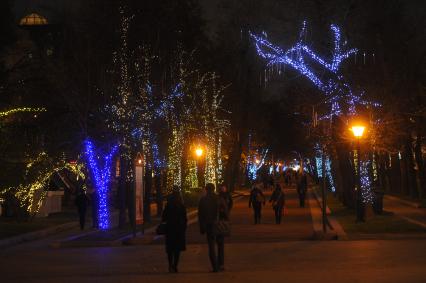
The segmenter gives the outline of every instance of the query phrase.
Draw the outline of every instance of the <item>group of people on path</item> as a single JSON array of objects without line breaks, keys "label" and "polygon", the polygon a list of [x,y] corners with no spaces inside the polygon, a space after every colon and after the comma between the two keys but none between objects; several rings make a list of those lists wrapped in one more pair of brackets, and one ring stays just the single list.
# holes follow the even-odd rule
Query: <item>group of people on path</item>
[{"label": "group of people on path", "polygon": [[[252,188],[249,199],[249,208],[253,207],[254,217],[254,224],[261,224],[262,206],[266,205],[266,199],[264,194],[260,186],[256,185]],[[285,205],[285,194],[280,185],[281,184],[276,184],[273,192],[269,200],[271,204],[274,211],[276,225],[281,223]],[[298,178],[297,183],[297,192],[298,194],[300,207],[305,207],[305,202],[306,196],[308,183],[306,174],[302,173]]]},{"label": "group of people on path", "polygon": [[[225,236],[217,232],[216,226],[219,221],[229,221],[233,202],[231,195],[227,190],[225,186],[221,186],[219,193],[215,194],[215,185],[209,182],[205,187],[205,195],[200,199],[198,207],[198,218],[200,233],[206,236],[208,247],[209,257],[213,272],[224,271],[224,244]],[[180,255],[181,252],[186,250],[187,211],[182,199],[180,191],[178,187],[174,187],[173,192],[169,197],[162,216],[162,221],[165,225],[165,243],[170,273],[177,273]]]}]

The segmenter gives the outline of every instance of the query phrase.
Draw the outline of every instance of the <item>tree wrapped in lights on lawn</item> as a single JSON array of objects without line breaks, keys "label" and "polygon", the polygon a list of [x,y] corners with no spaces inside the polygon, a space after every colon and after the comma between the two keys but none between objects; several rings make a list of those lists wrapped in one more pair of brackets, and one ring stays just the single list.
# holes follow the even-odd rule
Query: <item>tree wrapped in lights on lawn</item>
[{"label": "tree wrapped in lights on lawn", "polygon": [[[265,35],[260,36],[250,32],[250,35],[254,41],[258,55],[266,60],[268,68],[275,66],[279,69],[281,65],[289,66],[313,83],[324,95],[324,101],[327,105],[327,111],[320,116],[319,120],[326,122],[326,120],[330,120],[330,128],[334,117],[349,117],[357,114],[357,109],[359,106],[374,107],[381,106],[377,103],[371,102],[364,99],[365,94],[361,91],[357,93],[353,92],[351,87],[341,72],[341,66],[344,61],[352,55],[356,54],[357,50],[353,48],[347,48],[346,43],[342,38],[340,28],[334,24],[330,26],[334,39],[332,57],[329,61],[316,54],[313,50],[306,42],[306,22],[304,22],[300,33],[298,42],[287,50],[284,50],[270,42]],[[324,178],[329,178],[329,183],[334,190],[334,182],[331,168],[332,163],[329,154],[333,151],[329,148],[329,153],[324,160],[327,164],[317,164],[326,171]],[[330,139],[326,138],[321,142],[331,145]],[[327,129],[325,135],[329,138],[331,129]],[[366,184],[362,186],[363,190],[369,190]],[[364,174],[368,171],[364,168]]]},{"label": "tree wrapped in lights on lawn", "polygon": [[[170,134],[167,158],[167,189],[171,190],[172,186],[176,185],[180,187],[190,188],[201,184],[205,181],[216,183],[222,181],[222,137],[224,129],[228,126],[229,122],[218,118],[222,96],[223,87],[217,87],[217,76],[213,73],[201,73],[198,69],[194,69],[190,60],[183,62],[183,54],[179,54],[179,81],[169,94],[163,106],[162,111],[165,115],[170,130]],[[202,157],[205,167],[203,180],[199,180],[199,174],[196,162],[192,153],[196,141],[201,141],[205,147],[207,153]]]},{"label": "tree wrapped in lights on lawn", "polygon": [[47,195],[46,189],[49,185],[51,179],[55,174],[59,174],[64,171],[70,172],[75,176],[77,181],[83,182],[86,178],[84,165],[80,160],[74,163],[69,163],[63,157],[56,159],[50,156],[46,152],[42,152],[32,159],[26,164],[24,176],[22,183],[15,187],[11,187],[0,191],[0,195],[5,195],[11,193],[18,199],[20,206],[26,210],[30,216],[35,216],[39,211]]}]

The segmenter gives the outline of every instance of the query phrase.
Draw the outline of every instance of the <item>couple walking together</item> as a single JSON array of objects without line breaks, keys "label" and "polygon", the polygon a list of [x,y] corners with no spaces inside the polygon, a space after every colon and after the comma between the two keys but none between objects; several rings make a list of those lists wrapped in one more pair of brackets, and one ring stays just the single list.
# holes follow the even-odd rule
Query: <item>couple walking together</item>
[{"label": "couple walking together", "polygon": [[[227,234],[225,230],[228,229],[229,234],[229,227],[218,227],[218,222],[226,226],[229,220],[229,214],[233,204],[232,197],[227,191],[225,186],[221,187],[219,194],[215,194],[215,185],[209,182],[205,187],[205,195],[200,199],[198,209],[198,217],[200,233],[206,235],[208,246],[210,260],[213,272],[224,271],[224,238]],[[186,250],[186,239],[187,217],[186,208],[184,205],[179,188],[174,187],[174,191],[169,198],[163,213],[162,222],[165,223],[166,252],[168,257],[169,268],[169,272],[174,273],[178,273],[178,265],[181,251]]]},{"label": "couple walking together", "polygon": [[[254,216],[254,224],[260,224],[261,219],[261,215],[262,205],[264,206],[266,202],[265,197],[261,189],[256,186],[254,186],[250,194],[249,201],[249,208],[253,206]],[[274,211],[275,217],[275,221],[276,225],[281,223],[285,202],[285,196],[279,184],[276,184],[275,190],[273,192],[269,202],[272,203],[272,207]]]}]

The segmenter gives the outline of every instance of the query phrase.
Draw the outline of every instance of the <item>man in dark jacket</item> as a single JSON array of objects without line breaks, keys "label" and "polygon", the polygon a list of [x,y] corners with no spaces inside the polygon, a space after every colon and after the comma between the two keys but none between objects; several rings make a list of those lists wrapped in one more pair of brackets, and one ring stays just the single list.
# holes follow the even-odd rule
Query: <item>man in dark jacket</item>
[{"label": "man in dark jacket", "polygon": [[[211,183],[207,183],[205,189],[207,194],[201,198],[199,203],[198,210],[198,217],[200,229],[200,234],[206,234],[209,250],[209,256],[213,271],[213,272],[217,272],[220,270],[224,270],[224,237],[220,235],[216,235],[214,229],[215,222],[218,220],[219,214],[219,199],[215,192],[215,186]],[[216,246],[217,245],[218,254],[216,257]]]},{"label": "man in dark jacket", "polygon": [[283,191],[281,189],[281,185],[277,183],[274,191],[269,201],[270,202],[272,202],[272,206],[274,210],[275,216],[275,220],[276,224],[280,224],[281,222],[283,209],[284,209],[285,200],[285,196]]},{"label": "man in dark jacket", "polygon": [[299,198],[300,207],[304,207],[305,206],[305,202],[307,190],[307,187],[308,183],[306,174],[303,172],[301,176],[300,175],[298,179],[297,190]]},{"label": "man in dark jacket", "polygon": [[80,226],[81,230],[83,230],[85,226],[86,212],[89,201],[88,197],[87,197],[85,192],[83,189],[79,189],[76,196],[75,203],[78,209],[79,218],[80,222]]},{"label": "man in dark jacket", "polygon": [[254,213],[254,224],[260,224],[261,220],[261,214],[262,204],[265,205],[265,198],[263,192],[256,186],[254,186],[250,194],[249,201],[249,208],[253,207]]}]

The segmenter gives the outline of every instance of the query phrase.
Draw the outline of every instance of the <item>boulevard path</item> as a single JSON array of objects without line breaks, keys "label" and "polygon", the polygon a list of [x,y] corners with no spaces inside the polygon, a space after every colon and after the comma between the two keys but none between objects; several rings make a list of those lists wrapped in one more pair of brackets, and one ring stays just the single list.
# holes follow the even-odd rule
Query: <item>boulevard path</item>
[{"label": "boulevard path", "polygon": [[[285,213],[281,225],[275,224],[274,212],[270,203],[268,202],[272,191],[265,192],[266,204],[262,209],[262,223],[258,225],[254,225],[253,210],[248,207],[248,195],[236,202],[231,212],[232,232],[232,237],[225,239],[226,243],[259,243],[276,242],[294,240],[308,240],[312,238],[313,232],[312,220],[308,203],[304,208],[300,208],[299,205],[296,190],[293,188],[284,189],[286,198],[286,204]],[[206,243],[205,236],[200,236],[198,222],[195,225],[191,225],[188,230],[188,243]]]},{"label": "boulevard path", "polygon": [[274,220],[270,204],[263,209],[262,225],[253,225],[252,211],[248,207],[248,200],[247,196],[236,202],[232,214],[233,225],[232,237],[226,240],[225,273],[211,273],[204,236],[200,236],[197,222],[188,228],[188,240],[187,251],[182,254],[179,270],[180,274],[168,274],[164,246],[157,242],[151,245],[96,248],[49,248],[46,240],[13,247],[0,251],[0,282],[142,282],[146,283],[179,282],[191,283],[200,282],[242,282],[246,283],[281,282],[425,282],[426,274],[426,240],[411,240],[386,241],[378,240],[348,241],[311,241],[312,227],[309,207],[299,209],[295,189],[285,189],[288,209],[281,225],[273,224]]}]

